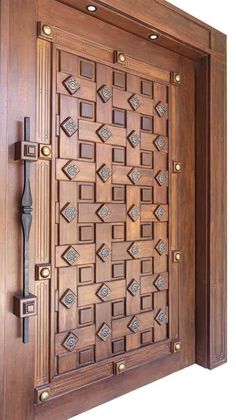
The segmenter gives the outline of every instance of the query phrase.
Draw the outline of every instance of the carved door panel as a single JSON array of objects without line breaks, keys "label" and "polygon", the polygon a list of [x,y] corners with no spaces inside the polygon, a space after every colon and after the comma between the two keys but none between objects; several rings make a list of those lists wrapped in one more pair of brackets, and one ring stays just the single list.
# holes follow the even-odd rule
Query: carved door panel
[{"label": "carved door panel", "polygon": [[169,204],[168,189],[168,88],[152,80],[91,60],[60,50],[58,54],[57,85],[57,99],[59,106],[59,128],[56,153],[57,245],[55,249],[56,275],[58,286],[58,301],[57,326],[55,338],[55,352],[58,374],[77,369],[84,369],[84,379],[87,383],[86,371],[95,379],[102,374],[112,374],[115,365],[121,361],[129,368],[138,363],[145,352],[144,348],[148,345],[156,352],[160,341],[168,338],[168,208]]},{"label": "carved door panel", "polygon": [[38,303],[38,315],[36,319],[36,353],[35,384],[37,404],[102,380],[124,374],[147,363],[160,359],[174,360],[181,349],[182,340],[179,323],[179,264],[183,257],[179,241],[180,229],[184,227],[179,213],[180,175],[183,163],[178,161],[177,144],[179,125],[177,110],[180,100],[178,96],[179,82],[171,71],[143,62],[133,54],[121,62],[119,52],[54,28],[51,36],[45,34],[41,24],[38,42],[38,137],[42,161],[37,166],[36,223],[45,255],[38,248],[36,292]]}]

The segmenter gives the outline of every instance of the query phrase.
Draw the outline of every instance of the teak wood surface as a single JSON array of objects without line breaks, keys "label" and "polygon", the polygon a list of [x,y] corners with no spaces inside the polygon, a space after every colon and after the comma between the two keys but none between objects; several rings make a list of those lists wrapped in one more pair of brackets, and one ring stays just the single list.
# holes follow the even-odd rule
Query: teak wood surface
[{"label": "teak wood surface", "polygon": [[[2,0],[0,8],[0,43],[1,117],[0,168],[1,228],[0,340],[1,346],[0,371],[0,418],[5,420],[54,418],[65,419],[195,363],[210,369],[226,362],[226,92],[226,36],[162,0],[133,0],[96,0],[97,12],[90,15],[86,10],[87,0]],[[30,238],[30,291],[37,296],[37,316],[29,318],[30,342],[22,344],[22,321],[14,315],[13,297],[22,290],[22,235],[19,210],[23,185],[23,164],[15,159],[15,143],[23,140],[23,122],[25,115],[31,118],[31,141],[38,146],[39,159],[31,164],[31,185],[33,200],[33,222]],[[126,60],[123,64],[116,61],[117,51],[125,52]],[[43,156],[43,146],[51,146],[51,157]],[[47,279],[41,276],[41,268],[49,268],[50,274]],[[44,391],[49,392],[49,400],[43,403],[40,398]],[[51,27],[52,33],[46,36],[42,28],[45,24]],[[147,37],[153,32],[158,34],[158,39],[152,43]],[[182,163],[182,172],[176,172],[174,163]],[[181,82],[175,80],[175,74],[180,74]],[[118,372],[123,363],[126,371]],[[180,251],[181,261],[175,258]]]}]

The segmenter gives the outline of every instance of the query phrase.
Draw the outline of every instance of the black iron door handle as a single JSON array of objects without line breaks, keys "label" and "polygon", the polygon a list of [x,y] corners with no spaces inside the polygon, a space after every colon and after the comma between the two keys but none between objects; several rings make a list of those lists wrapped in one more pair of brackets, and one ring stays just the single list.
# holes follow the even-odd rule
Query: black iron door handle
[{"label": "black iron door handle", "polygon": [[[21,203],[21,220],[23,232],[23,297],[28,298],[29,296],[29,240],[32,221],[32,199],[30,181],[30,162],[26,160],[24,162],[24,186]],[[25,317],[23,320],[23,342],[26,343],[29,341],[29,317]],[[25,116],[24,121],[24,141],[29,143],[30,139],[30,118]]]},{"label": "black iron door handle", "polygon": [[[24,159],[24,183],[23,192],[21,200],[21,220],[23,235],[23,291],[20,295],[14,296],[14,313],[19,317],[23,319],[23,343],[29,343],[29,317],[36,314],[36,297],[29,292],[29,243],[32,220],[32,198],[30,180],[30,160]],[[24,147],[30,140],[30,117],[24,117]]]}]

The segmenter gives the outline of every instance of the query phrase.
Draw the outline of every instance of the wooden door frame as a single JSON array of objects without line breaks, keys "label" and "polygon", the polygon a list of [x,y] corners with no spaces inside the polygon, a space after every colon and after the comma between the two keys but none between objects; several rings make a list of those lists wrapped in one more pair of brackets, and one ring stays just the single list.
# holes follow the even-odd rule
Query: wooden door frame
[{"label": "wooden door frame", "polygon": [[[196,19],[163,0],[150,0],[148,9],[145,0],[136,2],[123,0],[97,0],[92,2],[98,6],[98,17],[119,27],[145,38],[151,32],[157,32],[160,36],[158,41],[160,45],[192,59],[196,62],[196,88],[197,93],[196,108],[196,284],[196,363],[210,369],[214,368],[226,362],[226,207],[227,203],[226,188],[226,36],[220,32]],[[32,123],[32,138],[35,138],[35,106],[36,102],[35,81],[36,70],[37,0],[2,0],[0,8],[0,47],[1,61],[0,74],[1,88],[0,107],[1,111],[0,126],[1,130],[0,153],[0,191],[1,213],[0,240],[1,248],[0,259],[2,279],[0,286],[0,341],[2,350],[0,361],[0,415],[4,418],[14,419],[20,406],[22,417],[29,419],[34,418],[33,398],[34,340],[27,344],[27,353],[19,338],[18,321],[13,314],[12,296],[21,288],[21,279],[19,274],[21,267],[19,252],[14,246],[16,239],[9,238],[7,228],[11,222],[15,223],[18,215],[9,211],[20,194],[11,184],[11,177],[17,173],[14,162],[13,144],[18,140],[22,140],[22,123],[24,115],[30,115]],[[140,385],[157,379],[157,375],[152,376],[150,366],[148,375],[145,367],[140,368],[139,373],[122,392],[126,392]],[[102,385],[98,389],[99,401],[92,400],[91,406],[121,394],[118,390],[120,378],[118,378],[113,393],[108,397],[103,394]],[[84,11],[86,1],[65,0],[60,2]],[[13,370],[6,355],[12,348],[17,348]],[[20,246],[20,229],[15,228],[15,233]],[[171,372],[171,367],[169,372],[160,370],[159,378]],[[30,334],[34,334],[32,322]],[[70,404],[70,395],[66,402]]]}]

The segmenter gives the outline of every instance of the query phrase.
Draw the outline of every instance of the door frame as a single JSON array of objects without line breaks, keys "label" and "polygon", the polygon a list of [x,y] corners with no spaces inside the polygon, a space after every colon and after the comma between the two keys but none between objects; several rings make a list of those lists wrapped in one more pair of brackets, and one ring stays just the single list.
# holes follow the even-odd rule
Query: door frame
[{"label": "door frame", "polygon": [[[227,283],[226,262],[227,258],[226,239],[226,208],[227,204],[226,177],[226,35],[198,20],[163,0],[149,0],[148,10],[144,0],[129,3],[124,0],[97,0],[92,2],[98,6],[98,17],[119,27],[145,38],[153,31],[159,34],[158,44],[192,59],[196,62],[196,262],[196,363],[204,367],[212,369],[226,362],[227,355],[226,334],[226,303]],[[0,154],[0,192],[1,214],[0,241],[2,247],[0,257],[2,277],[0,288],[0,340],[2,351],[0,362],[0,405],[2,418],[14,418],[20,405],[23,417],[29,419],[34,418],[33,398],[34,342],[29,342],[27,351],[19,339],[18,320],[13,314],[13,306],[12,297],[20,287],[21,281],[19,274],[20,263],[17,250],[13,248],[11,257],[8,253],[16,238],[8,239],[9,207],[19,194],[10,183],[11,175],[16,174],[13,146],[15,142],[22,139],[22,122],[25,115],[30,115],[32,123],[32,138],[35,138],[36,98],[36,48],[38,11],[38,0],[2,0],[0,7],[0,50],[1,58],[0,71],[1,91],[0,104],[1,114],[0,125],[1,131]],[[174,371],[174,367],[167,372],[163,370],[152,376],[152,364],[140,368],[138,373],[129,383],[129,387],[121,389],[123,393],[163,376]],[[91,403],[91,407],[121,394],[119,387],[120,377],[117,377],[116,385],[111,395],[104,395],[102,383],[96,392],[97,396]],[[17,346],[15,369],[18,373],[16,378],[6,359],[6,353]],[[86,1],[65,0],[58,2],[69,5],[85,12]],[[71,396],[61,398],[71,407],[70,414],[77,411]],[[56,413],[57,407],[52,401],[52,412]],[[10,213],[14,221],[19,215]],[[23,92],[19,107],[19,92]],[[21,238],[20,227],[16,239]],[[7,262],[13,267],[10,272]],[[81,392],[80,403],[84,394]],[[10,396],[14,391],[14,399]],[[11,407],[7,402],[11,400]]]}]

